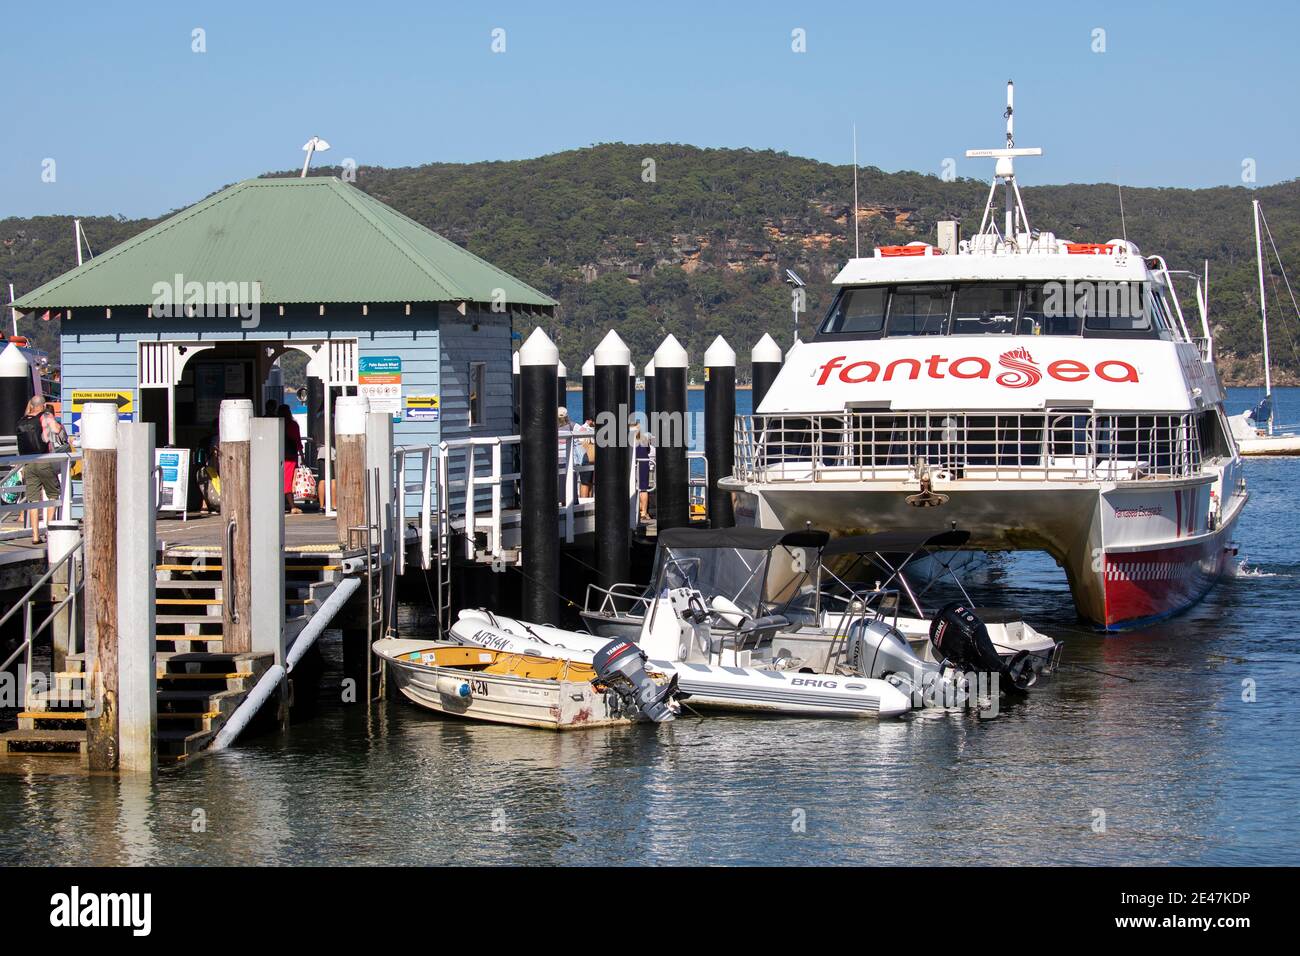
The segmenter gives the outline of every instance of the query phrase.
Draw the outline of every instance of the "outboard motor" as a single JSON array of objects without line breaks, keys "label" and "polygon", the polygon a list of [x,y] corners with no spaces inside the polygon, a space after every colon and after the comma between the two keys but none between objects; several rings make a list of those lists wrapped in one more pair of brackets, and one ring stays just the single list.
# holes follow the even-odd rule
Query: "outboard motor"
[{"label": "outboard motor", "polygon": [[674,719],[677,711],[672,702],[677,693],[677,675],[664,685],[657,684],[646,671],[647,656],[636,643],[613,639],[594,654],[593,665],[599,682],[609,687],[619,698],[625,708],[637,712],[653,722],[665,722]]},{"label": "outboard motor", "polygon": [[1006,661],[999,655],[990,638],[984,624],[965,603],[953,601],[940,609],[931,623],[930,640],[936,657],[967,673],[975,672],[996,673],[1009,682],[1010,688],[1023,693],[1037,681],[1037,674],[1028,651],[1021,651]]},{"label": "outboard motor", "polygon": [[849,631],[845,663],[850,670],[862,676],[886,680],[908,695],[916,707],[949,706],[967,693],[967,683],[963,674],[918,657],[898,630],[882,620],[862,620],[853,624]]}]

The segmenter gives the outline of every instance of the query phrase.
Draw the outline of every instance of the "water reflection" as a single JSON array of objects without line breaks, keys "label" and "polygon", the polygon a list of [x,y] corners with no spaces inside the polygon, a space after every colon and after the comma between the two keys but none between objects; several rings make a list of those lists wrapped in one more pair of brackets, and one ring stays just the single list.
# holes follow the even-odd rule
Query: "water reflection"
[{"label": "water reflection", "polygon": [[[956,863],[1300,863],[1300,828],[1291,812],[1300,795],[1291,743],[1300,735],[1300,669],[1295,622],[1300,619],[1300,568],[1291,537],[1300,461],[1250,462],[1252,499],[1238,532],[1249,573],[1225,582],[1191,613],[1136,634],[1104,639],[1077,626],[1061,571],[1042,555],[994,556],[971,580],[978,600],[1020,607],[1031,621],[1067,641],[1067,668],[1048,686],[989,721],[962,714],[888,722],[785,720],[733,717],[556,734],[440,719],[394,699],[370,716],[325,699],[318,715],[280,738],[260,739],[150,780],[92,777],[51,757],[0,761],[0,863],[412,863]],[[326,680],[337,683],[339,662],[330,656]]]}]

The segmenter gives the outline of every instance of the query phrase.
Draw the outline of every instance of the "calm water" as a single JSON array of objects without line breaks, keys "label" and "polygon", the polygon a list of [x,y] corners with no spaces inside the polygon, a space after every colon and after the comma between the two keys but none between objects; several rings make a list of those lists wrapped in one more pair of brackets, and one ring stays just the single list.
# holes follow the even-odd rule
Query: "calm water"
[{"label": "calm water", "polygon": [[[993,559],[975,583],[999,603],[1021,607],[1031,622],[1067,640],[1067,660],[1091,669],[1067,668],[1035,696],[992,720],[947,716],[884,723],[730,718],[559,735],[445,721],[393,700],[369,719],[357,709],[329,706],[281,740],[261,739],[144,783],[87,777],[46,759],[43,772],[0,772],[0,863],[791,863],[1300,863],[1296,742],[1300,738],[1299,565],[1293,547],[1300,461],[1250,462],[1251,500],[1238,532],[1246,568],[1188,614],[1147,631],[1103,639],[1077,629],[1062,575],[1050,561],[1032,555]],[[1300,389],[1280,395],[1282,419],[1300,422]],[[1234,393],[1233,412],[1249,405],[1254,392]],[[1246,679],[1255,683],[1257,701],[1241,701]],[[326,674],[325,697],[339,677],[333,670]],[[201,810],[207,830],[192,832]],[[1104,811],[1106,833],[1092,830]]]}]

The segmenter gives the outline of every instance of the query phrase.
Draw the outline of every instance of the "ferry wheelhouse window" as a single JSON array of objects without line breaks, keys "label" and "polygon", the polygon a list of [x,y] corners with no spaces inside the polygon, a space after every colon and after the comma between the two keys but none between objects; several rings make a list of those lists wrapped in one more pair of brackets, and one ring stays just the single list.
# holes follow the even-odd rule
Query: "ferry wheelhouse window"
[{"label": "ferry wheelhouse window", "polygon": [[1012,334],[1016,332],[1021,287],[1014,283],[968,283],[958,287],[954,299],[951,327],[951,334],[957,335],[980,334]]},{"label": "ferry wheelhouse window", "polygon": [[888,337],[932,335],[942,335],[946,333],[951,306],[952,291],[950,286],[937,284],[894,286],[890,299],[886,331]]},{"label": "ferry wheelhouse window", "polygon": [[1037,282],[973,281],[847,288],[840,290],[818,332],[818,336],[867,339],[929,335],[976,335],[1003,334],[1132,338],[1171,337],[1174,326],[1167,302],[1138,282]]},{"label": "ferry wheelhouse window", "polygon": [[1148,333],[1153,331],[1152,316],[1142,284],[1134,282],[1098,282],[1087,285],[1076,301],[1075,310],[1084,314],[1084,331],[1107,334],[1122,333]]},{"label": "ferry wheelhouse window", "polygon": [[864,287],[840,290],[820,330],[824,334],[852,334],[864,337],[880,337],[883,333],[889,291],[888,287]]}]

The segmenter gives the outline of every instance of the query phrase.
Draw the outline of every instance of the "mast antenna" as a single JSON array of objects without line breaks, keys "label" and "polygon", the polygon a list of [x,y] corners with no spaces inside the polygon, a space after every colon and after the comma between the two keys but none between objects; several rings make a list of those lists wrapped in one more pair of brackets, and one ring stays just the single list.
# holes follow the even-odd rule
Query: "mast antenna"
[{"label": "mast antenna", "polygon": [[855,122],[852,126],[853,154],[853,217],[855,258],[860,258],[859,229],[859,217],[858,212],[859,208],[858,191],[858,159],[856,133],[856,126]]},{"label": "mast antenna", "polygon": [[1117,184],[1117,188],[1119,199],[1119,204],[1121,216],[1122,233],[1122,237],[1127,244],[1126,220],[1122,192],[1122,185]]},{"label": "mast antenna", "polygon": [[1006,120],[1006,146],[1001,149],[970,149],[965,152],[966,158],[996,158],[994,176],[978,234],[997,234],[996,222],[993,216],[993,202],[997,187],[1000,181],[1004,189],[1004,231],[1002,237],[1004,244],[1014,247],[1018,232],[1030,234],[1030,227],[1014,172],[1014,158],[1024,156],[1042,156],[1042,148],[1017,148],[1014,144],[1014,83],[1010,79],[1007,83],[1007,105],[1003,115]]}]

